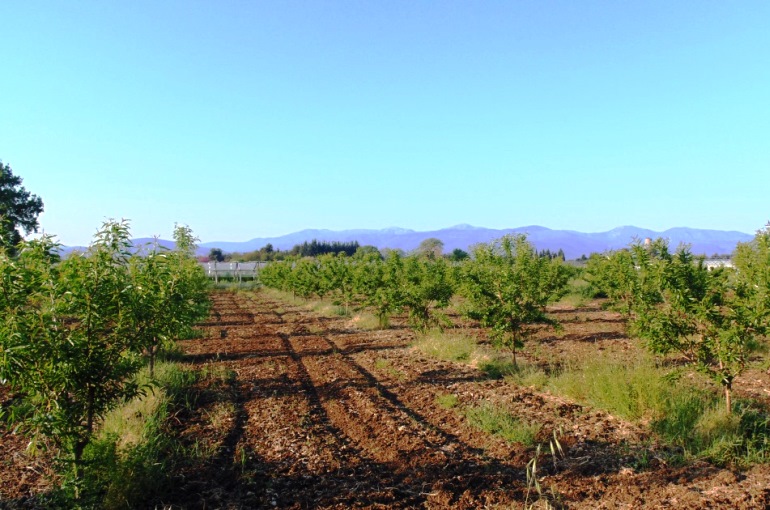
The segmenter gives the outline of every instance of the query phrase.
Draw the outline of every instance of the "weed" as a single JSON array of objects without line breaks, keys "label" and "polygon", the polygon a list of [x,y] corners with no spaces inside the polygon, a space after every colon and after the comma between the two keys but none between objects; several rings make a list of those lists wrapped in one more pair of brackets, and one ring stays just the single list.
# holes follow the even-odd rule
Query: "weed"
[{"label": "weed", "polygon": [[479,365],[479,369],[483,371],[489,378],[496,379],[500,379],[507,376],[514,376],[518,371],[518,366],[511,360],[499,357],[495,357],[482,361]]},{"label": "weed", "polygon": [[654,364],[650,358],[640,358],[626,364],[603,356],[566,371],[548,381],[547,387],[555,392],[609,411],[627,419],[635,420],[660,416],[666,408],[666,403],[671,387],[663,378],[665,373]]},{"label": "weed", "polygon": [[507,441],[521,443],[526,446],[533,446],[535,438],[541,427],[538,423],[526,423],[513,416],[503,408],[487,402],[475,407],[471,407],[465,410],[465,414],[466,418],[472,426],[491,434],[499,436]]},{"label": "weed", "polygon": [[477,349],[476,341],[472,337],[455,333],[444,333],[437,330],[432,330],[424,334],[412,345],[429,356],[444,360],[469,362]]},{"label": "weed", "polygon": [[440,394],[435,397],[436,404],[445,409],[451,409],[456,408],[459,404],[459,396],[452,394]]},{"label": "weed", "polygon": [[352,317],[350,321],[350,325],[358,329],[366,331],[372,331],[380,329],[385,329],[388,327],[383,328],[379,319],[374,314],[363,312],[365,313],[360,313]]},{"label": "weed", "polygon": [[374,367],[378,370],[386,373],[397,379],[402,380],[407,376],[403,372],[392,366],[391,362],[383,358],[379,358],[375,360]]}]

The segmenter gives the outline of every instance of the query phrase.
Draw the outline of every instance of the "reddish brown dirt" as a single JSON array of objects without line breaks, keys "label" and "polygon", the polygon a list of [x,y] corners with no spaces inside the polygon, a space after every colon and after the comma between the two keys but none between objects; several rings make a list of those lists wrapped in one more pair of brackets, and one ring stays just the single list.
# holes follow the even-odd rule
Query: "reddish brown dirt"
[{"label": "reddish brown dirt", "polygon": [[[240,485],[250,486],[246,500],[243,492],[209,502],[221,507],[255,506],[287,508],[448,508],[519,507],[540,497],[532,490],[527,500],[526,466],[535,451],[474,429],[457,409],[487,401],[501,403],[514,415],[543,425],[538,439],[546,446],[556,430],[565,454],[554,462],[550,454],[540,457],[540,487],[552,505],[573,508],[762,508],[770,502],[770,469],[761,465],[741,474],[702,463],[680,468],[667,467],[647,430],[593,409],[502,381],[485,379],[482,373],[466,365],[430,359],[411,347],[413,333],[398,323],[392,330],[368,332],[356,330],[350,320],[320,317],[300,307],[274,301],[262,294],[219,293],[213,298],[222,323],[211,320],[206,340],[185,342],[185,350],[199,362],[224,364],[236,372],[239,390],[238,407],[244,415],[232,450],[249,452]],[[582,350],[620,354],[634,350],[617,315],[594,306],[581,310],[553,310],[566,327],[558,334],[543,332],[526,355],[539,364],[569,358]],[[447,410],[436,403],[437,395],[457,395],[459,407]],[[632,468],[641,454],[653,457],[644,472]]]},{"label": "reddish brown dirt", "polygon": [[[542,499],[559,508],[766,508],[770,503],[770,469],[763,465],[739,473],[700,462],[680,468],[668,467],[647,429],[549,394],[488,378],[468,365],[431,359],[410,346],[414,335],[399,323],[387,331],[358,331],[349,319],[320,317],[302,308],[277,301],[264,294],[214,293],[214,309],[202,339],[180,342],[190,362],[209,372],[231,370],[235,378],[213,393],[230,404],[230,410],[213,419],[216,399],[201,398],[199,412],[178,418],[177,432],[190,444],[201,442],[212,447],[206,462],[179,475],[177,489],[157,504],[172,508],[520,508]],[[545,365],[561,362],[581,352],[631,353],[634,347],[624,334],[618,317],[594,307],[552,310],[565,325],[562,333],[540,332],[523,353],[529,361]],[[526,467],[536,450],[486,434],[470,426],[460,409],[485,402],[498,403],[520,418],[541,424],[538,440],[546,450],[555,431],[565,452],[562,457],[540,456],[538,474],[542,495],[527,488]],[[437,404],[436,396],[455,394],[459,404],[450,410]],[[3,458],[17,480],[23,470],[3,452]],[[20,485],[9,486],[4,474],[0,494],[18,494]],[[635,469],[642,455],[647,456],[646,470]],[[483,339],[485,333],[466,324],[469,331]]]}]

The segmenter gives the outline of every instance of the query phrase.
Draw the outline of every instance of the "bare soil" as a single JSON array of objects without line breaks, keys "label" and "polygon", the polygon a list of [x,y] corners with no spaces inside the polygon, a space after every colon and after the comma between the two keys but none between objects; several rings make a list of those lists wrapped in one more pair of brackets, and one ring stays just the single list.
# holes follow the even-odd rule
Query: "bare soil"
[{"label": "bare soil", "polygon": [[[536,503],[571,508],[767,508],[770,504],[770,467],[761,464],[741,473],[699,462],[682,467],[669,466],[654,438],[644,427],[556,396],[488,377],[466,364],[431,359],[410,346],[415,335],[398,320],[390,330],[362,331],[348,318],[328,318],[258,293],[215,292],[211,319],[203,325],[204,338],[180,342],[189,362],[212,373],[230,371],[234,378],[202,389],[197,411],[188,416],[179,416],[174,429],[187,444],[208,448],[202,462],[176,475],[175,489],[158,502],[158,508],[521,508]],[[580,355],[632,355],[637,347],[624,335],[620,317],[593,304],[582,308],[561,307],[551,310],[565,326],[561,333],[542,331],[525,349],[527,361],[547,366]],[[461,410],[485,402],[501,404],[515,416],[542,425],[537,441],[545,446],[538,463],[539,494],[527,481],[527,465],[535,456],[535,448],[512,443],[472,427]],[[45,482],[44,469],[21,453],[26,442],[2,428],[0,496],[15,499],[42,489]],[[769,386],[767,374],[757,370],[746,376],[751,391],[761,397]],[[546,450],[555,431],[563,448],[563,456],[554,457]],[[454,409],[440,406],[436,397],[453,394],[459,403]],[[466,323],[467,331],[483,339],[485,332]]]}]

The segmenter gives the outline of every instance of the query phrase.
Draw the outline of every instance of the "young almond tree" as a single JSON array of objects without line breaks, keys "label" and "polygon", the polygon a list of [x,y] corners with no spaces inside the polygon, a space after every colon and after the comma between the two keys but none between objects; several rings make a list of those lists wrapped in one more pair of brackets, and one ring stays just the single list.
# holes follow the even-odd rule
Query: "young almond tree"
[{"label": "young almond tree", "polygon": [[83,451],[90,441],[97,421],[122,400],[136,395],[141,389],[131,381],[142,364],[131,325],[128,296],[131,291],[127,268],[130,255],[129,231],[126,222],[110,222],[104,224],[87,253],[71,255],[59,264],[53,264],[52,253],[58,248],[49,238],[20,243],[18,259],[0,255],[0,273],[3,279],[0,315],[0,381],[21,394],[21,405],[10,410],[11,418],[19,420],[22,428],[51,439],[61,452],[67,453],[77,481],[83,476]]},{"label": "young almond tree", "polygon": [[355,292],[362,296],[364,306],[373,308],[378,320],[380,328],[384,329],[389,326],[389,319],[391,314],[401,309],[404,303],[404,295],[401,283],[403,278],[404,266],[403,257],[396,251],[389,251],[384,260],[378,252],[357,255],[357,261],[354,272],[354,282]]},{"label": "young almond tree", "polygon": [[656,277],[653,271],[658,267],[650,262],[659,259],[670,259],[666,240],[658,239],[647,245],[635,241],[629,248],[610,252],[602,255],[595,254],[590,257],[583,274],[593,292],[598,295],[606,297],[610,307],[620,312],[627,321],[633,317],[635,303],[641,299],[649,301],[656,296],[653,283]]},{"label": "young almond tree", "polygon": [[472,260],[467,261],[462,275],[464,294],[468,301],[467,316],[480,321],[482,325],[492,329],[493,340],[499,345],[511,349],[516,363],[516,350],[521,348],[528,333],[528,326],[536,323],[556,325],[556,321],[546,314],[546,305],[564,295],[571,271],[557,258],[539,257],[524,235],[504,237],[489,244],[480,244],[474,247]]},{"label": "young almond tree", "polygon": [[335,304],[342,305],[347,316],[349,309],[354,297],[354,281],[353,260],[343,252],[335,254],[327,254],[319,256],[320,270],[320,277],[323,281],[322,286],[326,293],[330,293],[333,295]]},{"label": "young almond tree", "polygon": [[702,258],[695,258],[686,246],[682,246],[671,257],[641,259],[645,270],[654,275],[654,292],[639,295],[636,306],[636,315],[632,320],[632,330],[645,340],[649,349],[658,354],[677,353],[723,388],[727,412],[732,412],[732,396],[733,382],[744,370],[750,354],[766,332],[766,298],[760,299],[754,282],[742,282],[747,276],[740,272],[733,276],[722,270],[710,271],[704,266]]},{"label": "young almond tree", "polygon": [[138,344],[143,347],[148,357],[150,377],[154,376],[155,357],[163,344],[173,340],[178,333],[178,325],[180,317],[177,316],[174,304],[175,293],[180,285],[176,276],[172,270],[171,257],[167,250],[157,245],[148,248],[142,256],[135,256],[130,259],[129,272],[131,291],[128,296],[135,334]]},{"label": "young almond tree", "polygon": [[208,296],[210,282],[196,258],[197,243],[198,239],[194,236],[190,227],[177,225],[173,235],[176,245],[174,250],[167,254],[169,266],[166,275],[167,280],[165,289],[168,311],[166,316],[171,327],[170,332],[171,337],[175,338],[187,331],[197,322],[204,319],[208,314],[210,303]]},{"label": "young almond tree", "polygon": [[454,288],[449,265],[444,258],[429,256],[425,257],[412,255],[405,259],[402,283],[403,304],[409,310],[409,321],[414,329],[423,332],[432,327],[442,327],[447,320],[439,311],[447,307],[454,293]]}]

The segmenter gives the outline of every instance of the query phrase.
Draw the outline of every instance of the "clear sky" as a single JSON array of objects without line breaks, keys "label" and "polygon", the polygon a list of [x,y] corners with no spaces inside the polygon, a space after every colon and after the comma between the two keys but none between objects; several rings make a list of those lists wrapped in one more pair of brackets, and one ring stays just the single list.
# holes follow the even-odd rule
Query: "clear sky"
[{"label": "clear sky", "polygon": [[134,237],[170,236],[175,222],[188,224],[203,241],[238,241],[310,228],[332,229],[401,227],[427,231],[462,223],[495,228],[534,225],[596,233],[626,224],[658,230],[681,226],[754,232],[770,217],[770,2],[762,1],[402,1],[38,1],[0,1],[0,158],[46,203],[41,226],[67,244],[86,244],[105,218],[130,218]]}]

